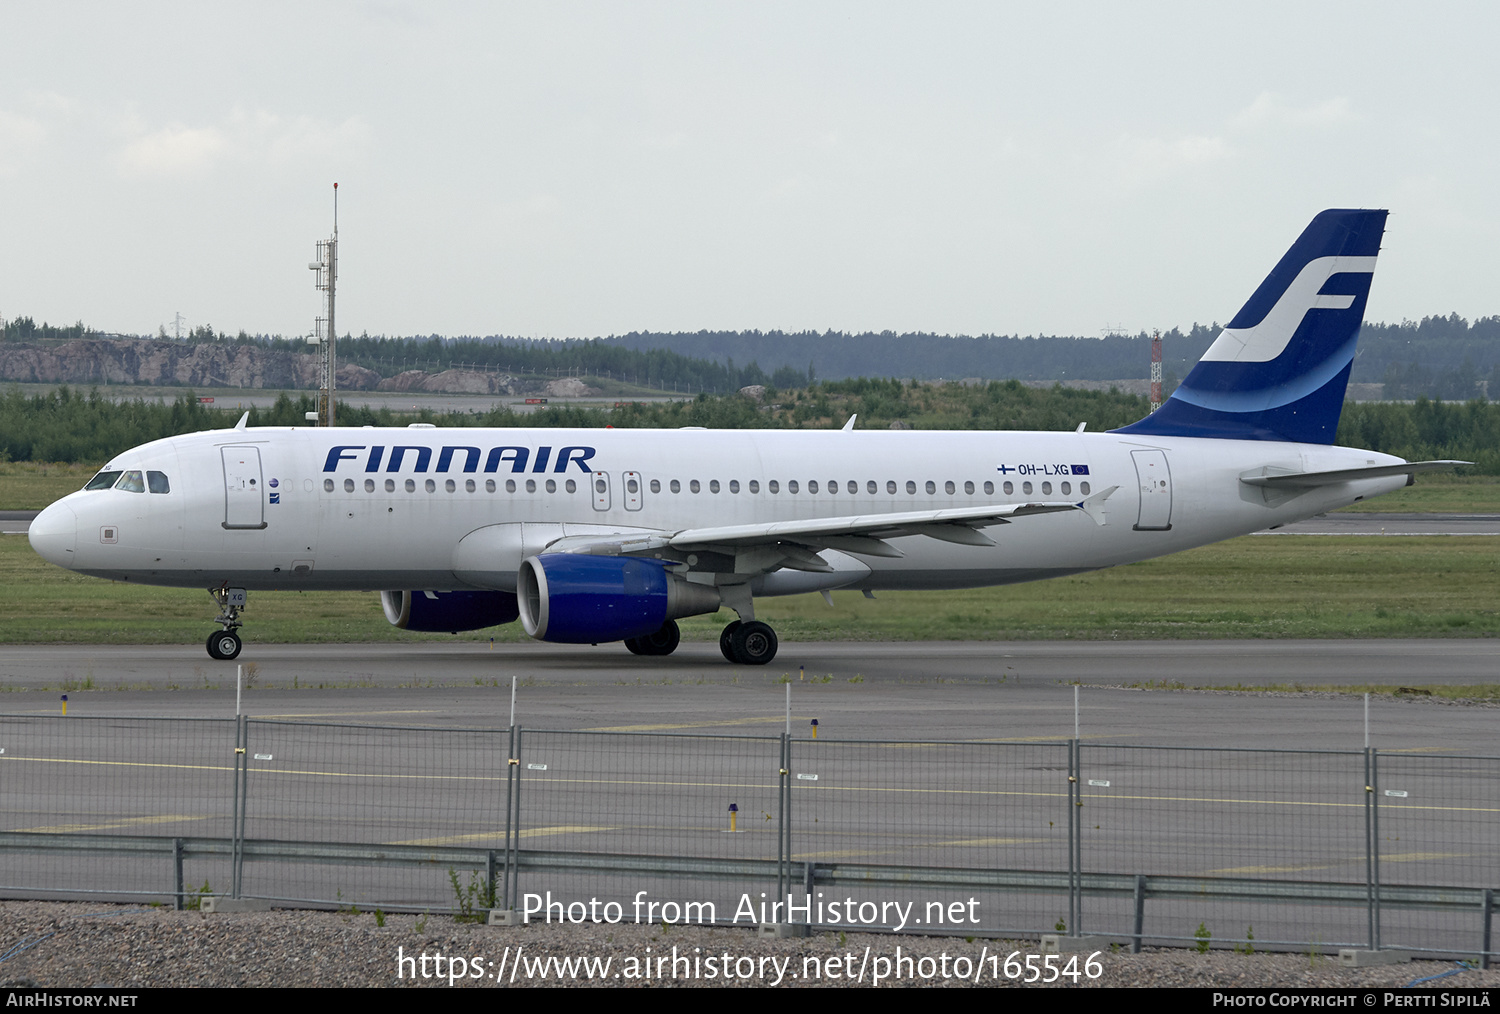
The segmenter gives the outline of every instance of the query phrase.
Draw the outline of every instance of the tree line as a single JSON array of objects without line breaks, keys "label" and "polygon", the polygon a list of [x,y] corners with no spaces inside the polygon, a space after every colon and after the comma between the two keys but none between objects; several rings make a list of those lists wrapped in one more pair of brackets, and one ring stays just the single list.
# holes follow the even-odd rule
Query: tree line
[{"label": "tree line", "polygon": [[[769,389],[763,402],[742,395],[708,396],[667,403],[626,403],[609,410],[551,405],[533,413],[516,413],[503,406],[488,412],[408,413],[340,404],[337,417],[344,426],[402,426],[415,421],[445,426],[625,428],[833,428],[857,413],[859,428],[994,430],[1069,430],[1084,422],[1093,432],[1119,427],[1147,414],[1146,399],[1120,392],[1030,387],[1014,381],[967,384],[864,379],[819,382],[794,389]],[[63,387],[44,394],[28,394],[14,386],[0,396],[0,460],[100,464],[119,451],[170,435],[234,426],[239,412],[202,405],[189,393],[173,401],[136,399],[117,401]],[[1477,462],[1468,473],[1500,476],[1500,404],[1475,400],[1460,404],[1420,398],[1413,403],[1346,404],[1338,432],[1338,443],[1399,455],[1410,460],[1459,459]],[[269,409],[251,408],[248,426],[303,426],[316,401],[310,396],[282,396]]]}]

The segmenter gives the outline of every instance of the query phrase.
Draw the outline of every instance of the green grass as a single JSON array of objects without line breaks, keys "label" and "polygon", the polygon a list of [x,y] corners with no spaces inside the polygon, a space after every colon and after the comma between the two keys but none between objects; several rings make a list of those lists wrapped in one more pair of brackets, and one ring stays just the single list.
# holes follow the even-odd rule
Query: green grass
[{"label": "green grass", "polygon": [[[1500,635],[1500,543],[1483,537],[1248,537],[1151,561],[1056,580],[990,589],[943,592],[881,592],[873,602],[853,592],[836,592],[833,609],[815,595],[757,600],[757,614],[788,640],[930,640],[1373,637],[1484,637]],[[215,609],[205,592],[107,582],[58,569],[37,557],[23,537],[0,537],[0,643],[197,643],[209,634]],[[408,634],[386,624],[376,594],[352,592],[251,592],[247,616],[249,641],[267,643],[453,640],[450,634]],[[730,614],[681,620],[688,639],[715,640]],[[518,623],[460,637],[505,642],[525,640]]]},{"label": "green grass", "polygon": [[1450,473],[1430,473],[1418,476],[1416,484],[1342,509],[1351,513],[1500,513],[1500,476],[1457,476]]},{"label": "green grass", "polygon": [[37,510],[72,492],[79,490],[97,470],[99,464],[53,464],[29,462],[2,462],[0,466],[0,510]]}]

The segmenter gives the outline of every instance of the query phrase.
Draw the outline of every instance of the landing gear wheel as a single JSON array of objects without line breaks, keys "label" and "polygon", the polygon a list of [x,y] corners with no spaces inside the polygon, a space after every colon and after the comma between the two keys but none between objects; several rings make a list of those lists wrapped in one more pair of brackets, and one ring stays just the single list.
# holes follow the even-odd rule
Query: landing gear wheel
[{"label": "landing gear wheel", "polygon": [[725,627],[721,634],[719,644],[721,652],[724,658],[732,663],[737,662],[732,647],[732,638],[735,631],[743,624],[738,620],[734,620]]},{"label": "landing gear wheel", "polygon": [[749,665],[764,665],[773,660],[778,650],[778,639],[773,629],[767,624],[757,621],[749,621],[741,624],[730,637],[731,647],[736,662]]},{"label": "landing gear wheel", "polygon": [[226,661],[235,659],[240,653],[242,646],[242,642],[239,636],[233,631],[217,631],[209,636],[206,643],[207,651],[210,657],[216,660]]},{"label": "landing gear wheel", "polygon": [[628,638],[623,641],[624,646],[633,654],[638,655],[646,654],[641,645],[639,638]]},{"label": "landing gear wheel", "polygon": [[638,654],[653,656],[664,656],[673,653],[680,643],[680,630],[675,620],[668,620],[654,633],[633,639],[636,643],[636,647],[630,648]]}]

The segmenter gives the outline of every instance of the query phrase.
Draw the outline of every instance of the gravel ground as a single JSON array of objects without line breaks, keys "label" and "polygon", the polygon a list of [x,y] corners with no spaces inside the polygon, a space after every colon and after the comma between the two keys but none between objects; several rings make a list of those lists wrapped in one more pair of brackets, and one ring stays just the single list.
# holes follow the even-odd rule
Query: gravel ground
[{"label": "gravel ground", "polygon": [[[1016,950],[1036,952],[1036,943],[866,934],[825,933],[802,939],[763,939],[741,929],[618,925],[495,927],[457,923],[449,916],[390,915],[380,927],[374,914],[280,911],[240,914],[212,914],[82,903],[0,902],[0,987],[86,988],[311,986],[344,987],[447,985],[450,972],[459,974],[455,985],[564,985],[647,986],[766,985],[780,984],[848,986],[884,971],[883,985],[971,985],[954,974],[983,964],[981,985],[1010,984],[991,977],[991,964]],[[1281,988],[1311,987],[1351,989],[1399,986],[1456,968],[1452,962],[1424,962],[1345,970],[1331,957],[1162,950],[1140,954],[1104,953],[1098,957],[1102,974],[1079,984],[1116,987]],[[526,974],[527,963],[549,958],[609,958],[609,970],[595,976],[559,974],[555,964],[542,974]],[[1439,988],[1500,987],[1500,969],[1463,971],[1428,985]],[[397,955],[412,958],[398,978]],[[899,947],[903,963],[899,975],[892,967]],[[812,969],[822,969],[822,978],[813,983]],[[679,972],[670,973],[675,948]],[[643,961],[654,962],[647,980]]]}]

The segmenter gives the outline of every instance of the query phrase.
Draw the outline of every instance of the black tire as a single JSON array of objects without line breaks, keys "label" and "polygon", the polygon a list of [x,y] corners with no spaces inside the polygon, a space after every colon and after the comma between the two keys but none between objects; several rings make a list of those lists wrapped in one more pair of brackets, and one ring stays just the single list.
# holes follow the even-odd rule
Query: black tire
[{"label": "black tire", "polygon": [[767,624],[757,621],[751,621],[742,624],[731,636],[731,646],[736,662],[749,665],[765,665],[775,658],[778,647],[778,639],[773,629]]},{"label": "black tire", "polygon": [[722,655],[728,661],[734,664],[738,661],[733,652],[732,641],[734,633],[741,625],[741,621],[735,620],[728,624],[722,631],[719,644]]},{"label": "black tire", "polygon": [[206,643],[207,652],[212,659],[223,661],[234,660],[241,652],[242,642],[239,636],[233,631],[218,631],[210,635]]},{"label": "black tire", "polygon": [[669,655],[675,651],[680,642],[680,629],[674,620],[667,620],[655,633],[635,639],[639,647],[639,654],[655,656]]},{"label": "black tire", "polygon": [[643,650],[640,639],[634,638],[626,638],[623,643],[626,648],[633,654],[638,655],[646,654],[647,652]]}]

